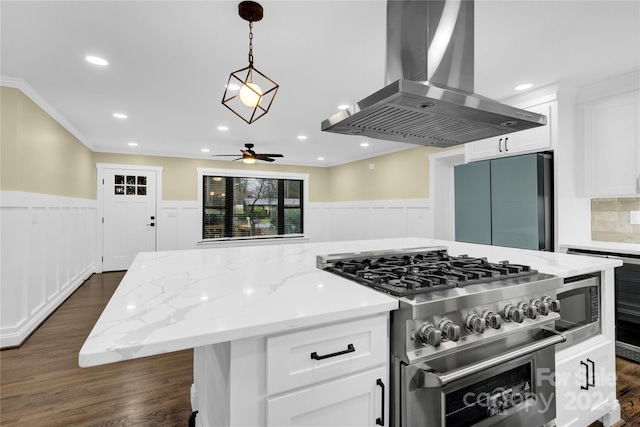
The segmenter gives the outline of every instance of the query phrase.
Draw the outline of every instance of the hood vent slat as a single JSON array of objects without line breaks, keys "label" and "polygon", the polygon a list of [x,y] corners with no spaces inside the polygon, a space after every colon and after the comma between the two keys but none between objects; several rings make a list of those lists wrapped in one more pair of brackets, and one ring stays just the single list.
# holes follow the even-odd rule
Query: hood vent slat
[{"label": "hood vent slat", "polygon": [[494,136],[501,128],[484,124],[480,126],[465,120],[406,109],[394,106],[385,105],[366,114],[361,115],[345,124],[357,131],[351,133],[365,134],[369,131],[379,133],[390,133],[403,137],[419,138],[424,140],[423,145],[434,145],[439,142],[454,146],[461,141],[469,142]]}]

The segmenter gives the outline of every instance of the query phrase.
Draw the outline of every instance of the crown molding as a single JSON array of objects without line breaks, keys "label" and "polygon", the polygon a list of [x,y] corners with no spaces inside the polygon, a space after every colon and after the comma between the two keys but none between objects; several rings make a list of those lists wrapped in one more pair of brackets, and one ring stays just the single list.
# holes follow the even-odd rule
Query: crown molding
[{"label": "crown molding", "polygon": [[82,134],[60,113],[47,101],[27,82],[24,79],[20,78],[5,76],[0,76],[0,86],[14,88],[19,90],[32,100],[38,106],[55,120],[90,150],[94,151],[94,148]]}]

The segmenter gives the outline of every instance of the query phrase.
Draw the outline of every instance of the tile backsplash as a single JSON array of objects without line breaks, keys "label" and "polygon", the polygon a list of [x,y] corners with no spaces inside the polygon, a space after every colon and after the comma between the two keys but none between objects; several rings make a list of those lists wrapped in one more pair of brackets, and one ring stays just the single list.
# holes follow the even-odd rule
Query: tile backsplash
[{"label": "tile backsplash", "polygon": [[640,211],[640,198],[603,198],[603,199],[591,199],[591,240],[600,241],[630,243],[640,243],[640,224],[630,224],[631,211]]}]

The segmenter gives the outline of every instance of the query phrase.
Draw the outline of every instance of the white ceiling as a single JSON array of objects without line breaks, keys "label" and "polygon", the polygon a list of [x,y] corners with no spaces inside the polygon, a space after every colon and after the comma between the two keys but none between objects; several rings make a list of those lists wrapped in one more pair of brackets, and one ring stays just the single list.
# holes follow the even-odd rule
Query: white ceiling
[{"label": "white ceiling", "polygon": [[[370,147],[360,147],[363,138],[320,132],[320,122],[337,112],[339,104],[353,104],[384,86],[385,1],[287,1],[263,0],[265,19],[254,24],[254,66],[281,86],[269,113],[253,124],[248,125],[220,104],[229,73],[248,65],[248,23],[237,15],[237,1],[1,1],[0,6],[1,19],[1,76],[24,79],[66,122],[76,136],[93,151],[207,158],[216,153],[235,154],[246,143],[255,143],[257,152],[284,153],[277,163],[318,166],[329,166],[411,147],[404,144],[369,139]],[[535,84],[533,88],[567,80],[581,86],[640,69],[640,1],[554,0],[475,0],[475,92],[498,100],[516,94],[512,87],[525,81]],[[110,63],[105,69],[85,62],[86,54],[105,57]],[[113,118],[114,112],[127,113],[127,120]],[[219,125],[229,126],[228,132],[216,130]],[[296,139],[300,133],[309,137],[303,141]],[[202,147],[211,149],[209,155],[201,152]],[[135,140],[137,148],[126,145]]]}]

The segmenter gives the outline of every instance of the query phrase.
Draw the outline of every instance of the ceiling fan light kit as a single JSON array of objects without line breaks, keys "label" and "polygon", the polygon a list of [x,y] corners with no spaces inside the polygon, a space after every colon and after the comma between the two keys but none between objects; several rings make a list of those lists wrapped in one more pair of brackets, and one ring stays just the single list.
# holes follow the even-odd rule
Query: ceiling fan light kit
[{"label": "ceiling fan light kit", "polygon": [[[281,154],[269,154],[257,153],[253,150],[254,144],[249,143],[245,144],[246,150],[240,150],[242,155],[232,161],[242,160],[243,163],[248,164],[255,164],[259,160],[269,162],[273,162],[275,161],[274,157],[280,158],[285,157]],[[238,155],[226,154],[220,154],[216,155],[213,155],[213,157],[235,157]]]},{"label": "ceiling fan light kit", "polygon": [[252,1],[242,1],[238,7],[240,17],[249,21],[249,65],[230,74],[223,97],[222,103],[233,112],[250,125],[268,112],[278,90],[279,85],[253,66],[253,23],[261,20],[263,16],[263,9],[261,5]]}]

